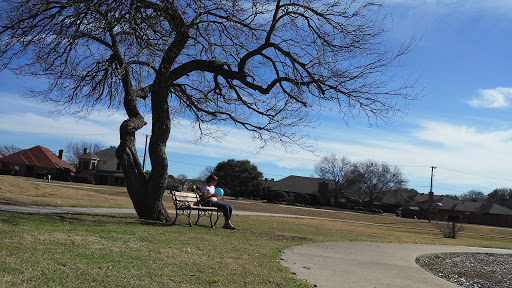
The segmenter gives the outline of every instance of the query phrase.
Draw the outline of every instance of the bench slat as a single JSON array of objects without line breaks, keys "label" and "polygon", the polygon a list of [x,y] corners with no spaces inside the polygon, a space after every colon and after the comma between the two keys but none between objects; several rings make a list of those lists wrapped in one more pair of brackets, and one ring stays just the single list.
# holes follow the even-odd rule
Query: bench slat
[{"label": "bench slat", "polygon": [[200,199],[197,199],[197,197],[176,197],[176,200],[181,201],[196,202]]}]

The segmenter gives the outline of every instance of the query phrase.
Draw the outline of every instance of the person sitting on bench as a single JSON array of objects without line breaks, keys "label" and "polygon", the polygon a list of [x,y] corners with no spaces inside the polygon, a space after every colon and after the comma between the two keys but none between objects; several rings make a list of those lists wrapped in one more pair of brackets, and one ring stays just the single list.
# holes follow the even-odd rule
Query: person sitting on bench
[{"label": "person sitting on bench", "polygon": [[215,194],[215,185],[218,181],[218,177],[211,175],[206,178],[206,184],[202,187],[201,192],[201,198],[206,201],[206,203],[213,207],[215,207],[223,212],[225,218],[225,222],[223,226],[224,229],[228,229],[235,230],[236,228],[231,222],[231,218],[233,207],[227,204],[218,202],[218,200]]}]

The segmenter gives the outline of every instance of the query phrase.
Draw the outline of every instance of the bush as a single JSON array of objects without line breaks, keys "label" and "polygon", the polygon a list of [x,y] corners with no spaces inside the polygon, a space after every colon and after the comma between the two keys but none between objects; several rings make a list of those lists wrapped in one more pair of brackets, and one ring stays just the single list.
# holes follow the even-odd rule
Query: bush
[{"label": "bush", "polygon": [[312,194],[308,197],[310,197],[310,204],[313,205],[320,205],[322,204],[322,200],[320,196],[321,195],[316,194]]},{"label": "bush", "polygon": [[296,196],[296,202],[300,204],[310,205],[311,203],[311,199],[307,194],[299,193]]},{"label": "bush", "polygon": [[369,212],[381,214],[383,214],[383,211],[380,209],[375,208],[371,208],[370,210],[369,208]]},{"label": "bush", "polygon": [[75,175],[71,176],[71,181],[77,183],[95,184],[93,177],[86,175],[76,174],[78,175]]},{"label": "bush", "polygon": [[287,200],[288,199],[288,195],[284,192],[280,191],[277,191],[273,193],[272,198],[272,202],[276,203],[277,202],[283,202]]},{"label": "bush", "polygon": [[448,221],[448,220],[440,220],[436,221],[433,221],[433,225],[441,232],[444,238],[451,238],[455,239],[457,234],[462,231],[463,231],[464,227],[461,223]]}]

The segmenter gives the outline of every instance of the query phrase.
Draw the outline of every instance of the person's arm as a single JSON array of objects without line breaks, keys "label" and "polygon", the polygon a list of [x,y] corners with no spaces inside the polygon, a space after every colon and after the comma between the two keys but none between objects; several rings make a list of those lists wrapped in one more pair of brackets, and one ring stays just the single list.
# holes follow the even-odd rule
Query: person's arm
[{"label": "person's arm", "polygon": [[205,200],[207,200],[215,196],[214,194],[206,195],[207,194],[206,192],[202,192],[201,197],[202,198]]}]

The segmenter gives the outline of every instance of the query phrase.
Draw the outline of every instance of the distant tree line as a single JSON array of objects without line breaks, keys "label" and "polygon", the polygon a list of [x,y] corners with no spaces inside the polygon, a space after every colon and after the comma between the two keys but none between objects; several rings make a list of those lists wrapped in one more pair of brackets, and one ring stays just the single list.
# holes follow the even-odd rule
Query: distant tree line
[{"label": "distant tree line", "polygon": [[470,190],[457,196],[458,195],[449,195],[455,199],[472,202],[487,203],[491,203],[499,205],[507,208],[512,210],[512,188],[496,188],[491,192],[487,195],[480,191],[476,190]]}]

